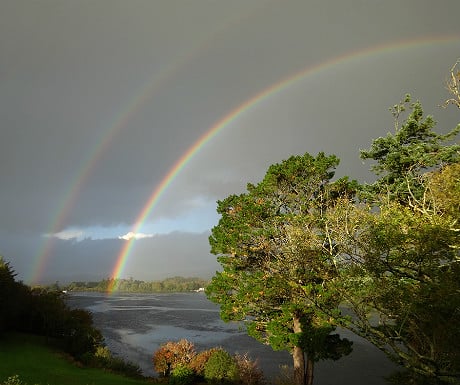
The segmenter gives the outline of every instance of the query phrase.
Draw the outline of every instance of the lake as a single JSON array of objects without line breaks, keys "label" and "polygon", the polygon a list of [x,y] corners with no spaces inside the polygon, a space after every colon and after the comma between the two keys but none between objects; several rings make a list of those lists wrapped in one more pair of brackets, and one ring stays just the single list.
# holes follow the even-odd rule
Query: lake
[{"label": "lake", "polygon": [[[145,375],[156,376],[152,363],[152,354],[166,341],[177,341],[184,338],[194,343],[197,351],[219,346],[232,353],[248,354],[252,359],[257,359],[267,378],[272,379],[278,376],[280,365],[292,365],[291,356],[286,352],[275,352],[268,346],[263,345],[247,335],[236,324],[225,323],[220,319],[218,306],[208,301],[204,293],[190,293],[158,294],[118,294],[108,295],[100,293],[68,293],[67,300],[69,306],[86,309],[92,312],[95,326],[101,331],[109,348],[114,354],[139,365]],[[363,339],[345,330],[340,333],[353,341],[353,353],[337,361],[322,361],[315,365],[315,385],[351,384],[356,385],[384,385],[388,383],[383,378],[396,369],[383,353]]]}]

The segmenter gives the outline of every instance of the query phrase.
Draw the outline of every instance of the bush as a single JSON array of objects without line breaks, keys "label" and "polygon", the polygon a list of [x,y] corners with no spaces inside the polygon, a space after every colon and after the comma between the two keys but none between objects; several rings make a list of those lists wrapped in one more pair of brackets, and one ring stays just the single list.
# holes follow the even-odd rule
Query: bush
[{"label": "bush", "polygon": [[84,365],[93,367],[104,368],[108,367],[113,357],[111,352],[107,346],[101,346],[103,345],[97,347],[95,353],[87,352],[80,357],[80,360]]},{"label": "bush", "polygon": [[112,354],[108,347],[106,346],[102,346],[102,345],[97,347],[95,352],[94,355],[97,359],[104,360],[108,360],[112,358]]},{"label": "bush", "polygon": [[194,371],[190,368],[182,364],[179,364],[172,370],[171,375],[169,380],[169,384],[174,385],[187,385],[192,384],[195,376]]},{"label": "bush", "polygon": [[210,357],[215,351],[220,350],[217,348],[213,348],[206,350],[199,353],[192,359],[189,365],[192,370],[199,376],[204,376],[204,374],[205,366]]},{"label": "bush", "polygon": [[238,370],[237,365],[235,361],[229,353],[222,349],[218,349],[212,353],[205,365],[204,376],[207,382],[215,384],[216,383],[223,383],[230,382],[238,380]]},{"label": "bush", "polygon": [[250,359],[247,354],[241,355],[235,355],[235,360],[238,370],[240,381],[243,385],[262,385],[266,383],[262,370],[258,366],[257,362]]},{"label": "bush", "polygon": [[160,347],[154,354],[152,359],[155,371],[164,376],[169,376],[174,369],[179,365],[189,366],[189,364],[196,355],[194,344],[186,339],[183,339],[177,342],[168,342],[160,346]]},{"label": "bush", "polygon": [[93,327],[93,320],[92,315],[89,311],[81,309],[73,309],[67,311],[63,327],[63,347],[66,352],[78,359],[87,352],[91,353],[95,353],[98,347],[103,345],[103,337],[100,331]]},{"label": "bush", "polygon": [[[153,355],[153,362],[154,368],[161,376],[169,378],[169,384],[191,384],[193,380],[198,381],[202,379],[209,383],[238,383],[244,385],[264,385],[266,382],[262,372],[258,366],[257,362],[250,359],[247,354],[233,357],[222,348],[212,348],[196,354],[194,344],[184,339],[177,342],[167,342],[161,346]],[[99,352],[103,353],[102,348]]]},{"label": "bush", "polygon": [[129,377],[134,378],[138,378],[142,377],[142,372],[140,368],[137,364],[127,361],[119,357],[114,357],[108,348],[104,346],[98,346],[95,353],[88,352],[82,355],[80,359],[82,363],[86,366],[105,369],[109,371]]}]

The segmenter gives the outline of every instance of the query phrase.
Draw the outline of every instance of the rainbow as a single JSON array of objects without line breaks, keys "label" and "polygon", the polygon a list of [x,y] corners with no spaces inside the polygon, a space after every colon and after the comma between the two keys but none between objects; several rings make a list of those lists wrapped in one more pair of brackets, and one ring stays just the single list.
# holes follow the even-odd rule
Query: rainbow
[{"label": "rainbow", "polygon": [[123,128],[127,127],[129,121],[147,102],[155,91],[162,88],[180,66],[176,65],[158,77],[153,78],[142,87],[140,92],[135,93],[139,96],[128,98],[133,101],[120,111],[112,122],[99,138],[94,143],[88,155],[77,170],[76,174],[63,197],[58,205],[57,214],[52,220],[48,232],[44,236],[46,239],[35,260],[36,264],[32,267],[29,282],[36,283],[42,277],[52,250],[55,238],[53,235],[64,228],[65,222],[73,208],[75,207],[78,197],[83,187],[86,183],[96,165],[110,146],[116,136]]},{"label": "rainbow", "polygon": [[209,37],[195,45],[174,63],[159,74],[148,79],[138,91],[127,100],[132,100],[115,117],[94,143],[88,155],[77,170],[70,184],[57,207],[57,214],[51,219],[48,230],[44,236],[45,240],[39,250],[30,270],[28,282],[35,283],[42,277],[50,256],[55,239],[54,235],[65,228],[65,222],[71,212],[74,208],[81,190],[88,180],[94,168],[119,132],[128,126],[129,120],[159,91],[189,62],[200,53],[207,50],[211,44],[222,32],[235,27],[245,20],[258,13],[260,7],[255,7],[250,11],[237,17],[230,17],[220,23],[220,27]]},{"label": "rainbow", "polygon": [[[460,39],[460,35],[451,35],[449,36],[431,37],[412,40],[404,40],[370,47],[360,50],[349,52],[301,70],[264,89],[234,109],[218,121],[201,136],[174,164],[153,191],[137,217],[131,232],[137,233],[156,206],[168,187],[194,155],[209,142],[222,130],[259,103],[284,90],[295,83],[313,75],[329,70],[338,65],[357,60],[377,54],[383,54],[412,47],[416,47],[444,43],[451,43]],[[113,280],[109,292],[113,291],[114,280],[121,277],[134,244],[135,238],[126,240],[118,256],[111,276]]]}]

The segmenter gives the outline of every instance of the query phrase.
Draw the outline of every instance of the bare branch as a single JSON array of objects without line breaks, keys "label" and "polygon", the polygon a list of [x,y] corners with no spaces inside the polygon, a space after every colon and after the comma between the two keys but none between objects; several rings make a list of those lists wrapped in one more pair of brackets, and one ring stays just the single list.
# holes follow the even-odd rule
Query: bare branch
[{"label": "bare branch", "polygon": [[442,106],[442,107],[446,108],[449,104],[453,104],[459,108],[460,108],[460,70],[455,69],[460,62],[460,59],[458,59],[451,69],[450,72],[450,77],[446,81],[446,88],[453,97],[454,98],[447,99]]}]

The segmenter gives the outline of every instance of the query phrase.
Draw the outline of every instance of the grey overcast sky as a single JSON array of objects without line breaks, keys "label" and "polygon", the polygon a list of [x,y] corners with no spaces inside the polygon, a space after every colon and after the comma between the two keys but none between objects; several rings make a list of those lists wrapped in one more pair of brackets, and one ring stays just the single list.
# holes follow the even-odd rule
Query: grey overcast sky
[{"label": "grey overcast sky", "polygon": [[[440,131],[451,129],[460,121],[459,110],[438,107],[449,96],[443,85],[452,65],[460,56],[459,0],[192,0],[2,0],[0,7],[0,140],[0,252],[25,282],[95,280],[111,276],[120,253],[133,231],[139,239],[133,242],[120,276],[151,280],[176,275],[209,277],[219,268],[207,242],[210,229],[217,223],[216,200],[244,191],[247,182],[259,182],[269,165],[295,154],[326,152],[335,154],[342,160],[336,174],[370,181],[369,165],[359,160],[359,150],[370,146],[372,140],[392,130],[393,121],[388,109],[408,93],[421,101],[426,113],[434,115]],[[141,225],[135,224],[150,198],[162,185],[166,186]],[[215,127],[214,135],[200,145],[200,140]],[[186,153],[191,156],[174,171]]]}]

